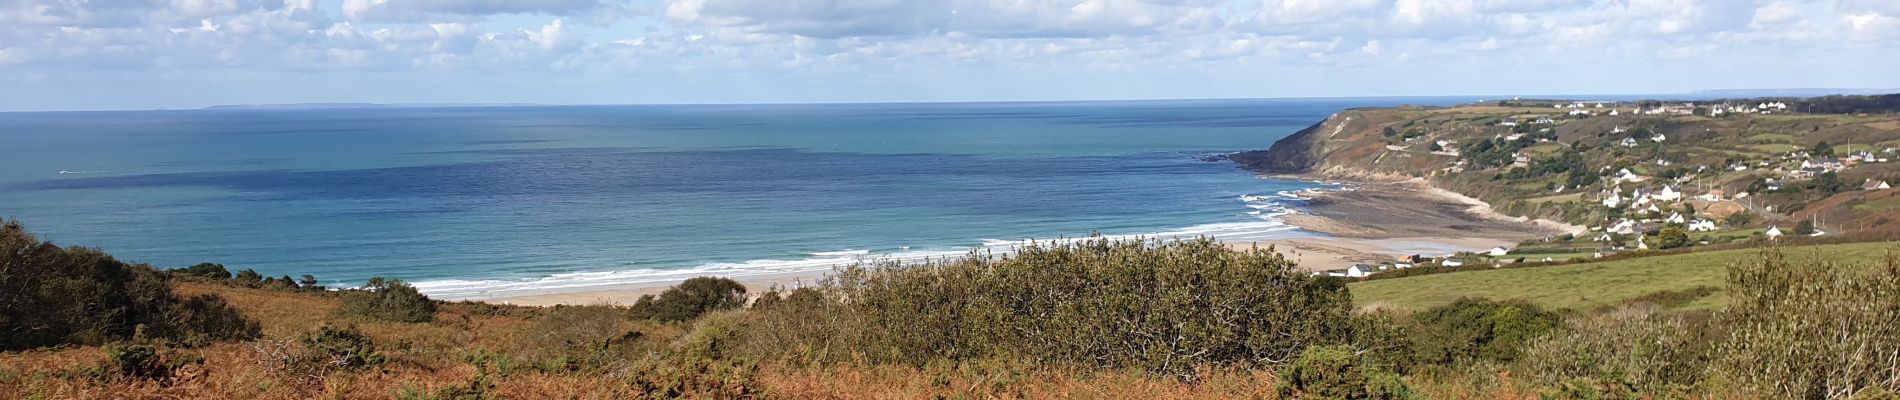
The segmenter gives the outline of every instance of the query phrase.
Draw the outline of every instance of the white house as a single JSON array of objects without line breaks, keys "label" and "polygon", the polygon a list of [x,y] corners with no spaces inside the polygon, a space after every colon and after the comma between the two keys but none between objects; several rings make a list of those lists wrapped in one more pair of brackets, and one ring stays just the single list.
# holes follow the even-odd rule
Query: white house
[{"label": "white house", "polygon": [[1886,181],[1871,179],[1867,179],[1861,187],[1862,190],[1875,190],[1890,189],[1891,187]]},{"label": "white house", "polygon": [[1613,208],[1617,208],[1624,200],[1620,194],[1612,191],[1608,196],[1602,198],[1602,204],[1606,207]]},{"label": "white house", "polygon": [[1346,270],[1346,277],[1359,278],[1368,276],[1376,272],[1374,268],[1365,264],[1356,264]]},{"label": "white house", "polygon": [[1505,256],[1509,253],[1509,249],[1502,246],[1492,248],[1488,251],[1488,255],[1495,257],[1500,257]]},{"label": "white house", "polygon": [[1772,226],[1764,232],[1764,236],[1765,236],[1771,239],[1777,238],[1783,234],[1777,227]]},{"label": "white house", "polygon": [[1624,147],[1635,147],[1640,143],[1636,139],[1632,138],[1626,138],[1621,141],[1620,145]]},{"label": "white house", "polygon": [[1462,261],[1454,259],[1445,259],[1440,261],[1440,265],[1450,267],[1455,267],[1465,265]]},{"label": "white house", "polygon": [[1639,236],[1637,240],[1637,249],[1641,250],[1645,250],[1650,249],[1646,242],[1646,235],[1644,236]]},{"label": "white house", "polygon": [[1697,219],[1688,224],[1688,229],[1692,232],[1711,232],[1717,230],[1715,223],[1712,221],[1704,219]]},{"label": "white house", "polygon": [[1666,137],[1663,133],[1655,133],[1650,139],[1655,142],[1661,143],[1665,141]]},{"label": "white house", "polygon": [[1672,223],[1679,224],[1686,223],[1687,219],[1680,213],[1673,213],[1665,219],[1665,223]]},{"label": "white house", "polygon": [[1606,230],[1607,232],[1626,235],[1634,233],[1635,221],[1627,219],[1624,219]]},{"label": "white house", "polygon": [[1676,201],[1681,199],[1681,192],[1670,186],[1664,186],[1663,188],[1651,194],[1652,198],[1659,201]]}]

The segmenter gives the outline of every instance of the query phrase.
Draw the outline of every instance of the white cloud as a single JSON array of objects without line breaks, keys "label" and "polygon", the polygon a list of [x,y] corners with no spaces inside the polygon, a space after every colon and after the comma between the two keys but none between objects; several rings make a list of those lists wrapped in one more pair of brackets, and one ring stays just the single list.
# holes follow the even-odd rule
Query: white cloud
[{"label": "white cloud", "polygon": [[532,14],[570,16],[597,15],[616,12],[620,6],[606,3],[601,0],[344,0],[341,7],[343,16],[351,20],[370,21],[417,21],[443,18],[445,16],[474,17],[509,14]]},{"label": "white cloud", "polygon": [[[650,76],[718,84],[742,77],[775,77],[766,83],[829,78],[842,82],[875,81],[908,87],[939,81],[998,79],[1022,87],[1095,75],[1108,87],[1152,79],[1282,79],[1315,82],[1311,75],[1373,83],[1428,68],[1441,74],[1471,73],[1474,81],[1554,85],[1547,80],[1509,80],[1510,71],[1585,71],[1576,88],[1643,84],[1596,71],[1623,69],[1718,87],[1749,86],[1748,80],[1714,80],[1709,65],[1736,65],[1732,76],[1747,77],[1755,66],[1807,62],[1831,65],[1891,64],[1900,50],[1900,1],[1860,0],[645,0],[150,0],[0,0],[0,82],[61,82],[83,86],[102,73],[165,80],[284,72],[308,80],[375,75],[395,82],[454,76],[567,76],[606,80]],[[1470,83],[1432,81],[1413,85],[1472,93]],[[1178,97],[1210,92],[1162,92],[1155,96]],[[1206,85],[1217,92],[1245,85]],[[1196,86],[1179,81],[1154,89]]]}]

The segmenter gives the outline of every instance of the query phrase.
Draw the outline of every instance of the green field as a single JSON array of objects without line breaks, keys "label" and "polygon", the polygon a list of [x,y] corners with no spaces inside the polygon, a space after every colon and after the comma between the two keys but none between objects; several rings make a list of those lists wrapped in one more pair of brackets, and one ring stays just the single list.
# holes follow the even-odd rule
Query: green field
[{"label": "green field", "polygon": [[1802,148],[1798,146],[1786,144],[1758,144],[1746,146],[1759,152],[1771,154],[1779,154],[1797,151],[1801,150]]},{"label": "green field", "polygon": [[1788,134],[1758,134],[1746,138],[1746,140],[1763,143],[1779,143],[1790,144],[1798,142],[1800,140],[1796,136]]},{"label": "green field", "polygon": [[[1691,309],[1712,309],[1720,306],[1727,300],[1724,292],[1726,268],[1730,263],[1753,260],[1761,254],[1756,248],[1641,258],[1571,265],[1450,273],[1359,282],[1349,285],[1358,306],[1376,305],[1388,309],[1421,310],[1450,303],[1462,297],[1526,300],[1547,307],[1565,309],[1586,309],[1613,304],[1644,295],[1667,290],[1682,290],[1705,286],[1717,289],[1715,293],[1684,306]],[[1866,265],[1881,259],[1888,250],[1900,250],[1900,241],[1793,247],[1784,250],[1788,259],[1797,262],[1823,257],[1853,265]]]}]

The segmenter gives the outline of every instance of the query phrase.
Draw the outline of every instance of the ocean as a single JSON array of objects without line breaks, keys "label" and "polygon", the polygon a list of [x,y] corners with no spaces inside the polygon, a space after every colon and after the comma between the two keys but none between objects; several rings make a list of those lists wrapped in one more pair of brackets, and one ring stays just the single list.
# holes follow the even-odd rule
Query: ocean
[{"label": "ocean", "polygon": [[670,282],[693,276],[743,276],[829,269],[860,260],[914,260],[961,255],[978,248],[1002,249],[1026,239],[1048,240],[1092,235],[1239,240],[1307,235],[1273,218],[1298,209],[1297,193],[1324,184],[1258,177],[1203,156],[1266,148],[1280,138],[1349,107],[1461,103],[1469,98],[1353,98],[1083,102],[763,105],[416,107],[25,113],[0,113],[0,216],[17,218],[42,237],[64,245],[96,246],[124,260],[170,268],[211,261],[272,276],[312,274],[330,286],[354,286],[375,275],[405,279],[438,299],[475,299]]}]

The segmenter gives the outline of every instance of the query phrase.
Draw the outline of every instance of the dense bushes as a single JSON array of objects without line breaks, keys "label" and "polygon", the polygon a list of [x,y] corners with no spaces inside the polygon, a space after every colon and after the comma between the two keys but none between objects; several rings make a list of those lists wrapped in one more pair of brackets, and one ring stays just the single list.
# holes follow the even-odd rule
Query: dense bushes
[{"label": "dense bushes", "polygon": [[1682,395],[1703,379],[1708,366],[1711,335],[1707,325],[1675,314],[1664,313],[1657,305],[1635,304],[1572,320],[1563,331],[1526,346],[1517,366],[1560,398],[1639,398],[1645,395]]},{"label": "dense bushes", "polygon": [[607,306],[557,306],[550,309],[528,330],[529,358],[544,369],[563,371],[590,371],[637,356],[641,351],[652,350],[636,346],[644,334],[627,326],[630,317],[626,309]]},{"label": "dense bushes", "polygon": [[871,361],[918,364],[1012,356],[1075,365],[1142,369],[1194,379],[1196,367],[1211,364],[1274,365],[1288,361],[1308,346],[1345,343],[1350,330],[1351,299],[1341,281],[1295,273],[1285,258],[1265,250],[1237,252],[1211,240],[1181,241],[1117,241],[1095,237],[1070,244],[1030,245],[1005,258],[976,254],[955,261],[902,268],[849,269],[819,289],[799,291],[758,309],[757,328],[742,330],[760,354],[840,359],[856,356]]},{"label": "dense bushes", "polygon": [[145,338],[188,344],[200,344],[220,340],[239,340],[257,337],[259,327],[212,294],[181,300],[173,296],[164,276],[148,266],[125,264],[98,250],[78,247],[62,248],[28,234],[16,220],[0,224],[0,350],[14,350],[66,344],[98,345],[113,341],[131,339],[140,332]]},{"label": "dense bushes", "polygon": [[1729,335],[1718,347],[1716,365],[1732,379],[1775,397],[1844,398],[1870,388],[1900,391],[1900,263],[1890,254],[1879,266],[1858,266],[1818,260],[1798,264],[1787,261],[1779,251],[1765,251],[1760,262],[1732,265],[1728,270],[1729,308],[1720,314],[1720,322]]},{"label": "dense bushes", "polygon": [[657,297],[650,295],[643,296],[631,307],[635,317],[673,322],[691,320],[711,311],[737,308],[745,303],[746,287],[728,278],[698,277],[689,279],[663,292]]},{"label": "dense bushes", "polygon": [[1310,347],[1301,353],[1294,361],[1279,368],[1277,372],[1279,381],[1276,390],[1282,397],[1308,399],[1404,399],[1412,396],[1409,390],[1396,374],[1384,370],[1377,364],[1348,346],[1335,345]]},{"label": "dense bushes", "polygon": [[400,280],[373,277],[362,288],[345,291],[342,305],[338,308],[338,312],[345,315],[361,316],[381,320],[399,322],[428,322],[433,320],[437,306],[434,301],[422,294],[414,287]]},{"label": "dense bushes", "polygon": [[1445,306],[1432,309],[1415,316],[1417,327],[1411,336],[1413,340],[1413,362],[1429,365],[1458,366],[1478,361],[1508,362],[1516,358],[1521,349],[1535,339],[1557,328],[1561,322],[1561,316],[1525,302],[1502,302],[1466,298]]}]

